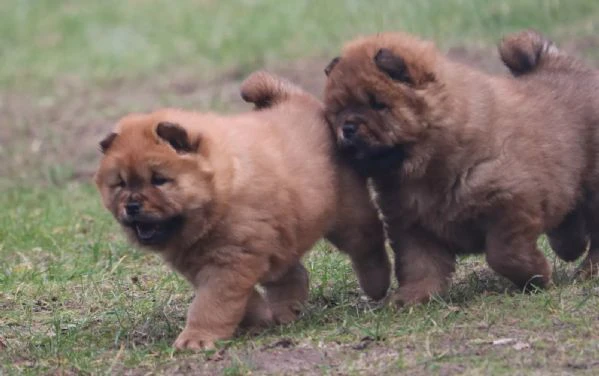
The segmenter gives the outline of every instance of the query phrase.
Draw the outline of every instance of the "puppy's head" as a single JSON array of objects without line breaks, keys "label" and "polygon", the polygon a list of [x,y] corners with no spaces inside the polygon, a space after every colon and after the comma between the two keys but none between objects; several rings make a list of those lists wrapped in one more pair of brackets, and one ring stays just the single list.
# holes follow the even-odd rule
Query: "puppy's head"
[{"label": "puppy's head", "polygon": [[190,133],[178,120],[170,121],[168,114],[129,115],[120,121],[115,130],[99,143],[104,155],[95,177],[96,184],[100,192],[105,206],[114,216],[132,240],[142,245],[161,250],[173,244],[192,241],[194,236],[202,231],[211,209],[213,196],[212,172],[199,135]]},{"label": "puppy's head", "polygon": [[324,97],[327,118],[335,132],[340,150],[366,169],[371,169],[397,167],[405,157],[409,145],[417,142],[425,136],[428,126],[429,96],[437,95],[439,88],[436,78],[436,67],[437,51],[433,44],[419,40],[409,35],[397,33],[375,35],[356,40],[346,45],[341,56],[332,60],[325,70],[328,77]]}]

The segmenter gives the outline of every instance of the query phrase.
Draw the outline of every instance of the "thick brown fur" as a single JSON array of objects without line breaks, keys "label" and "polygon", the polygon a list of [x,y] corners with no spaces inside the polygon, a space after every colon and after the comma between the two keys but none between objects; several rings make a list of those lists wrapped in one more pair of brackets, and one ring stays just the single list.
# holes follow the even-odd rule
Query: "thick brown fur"
[{"label": "thick brown fur", "polygon": [[[96,176],[96,182],[104,202],[134,242],[159,253],[195,287],[195,297],[189,309],[186,326],[175,342],[175,347],[195,349],[212,347],[214,341],[231,337],[239,324],[250,325],[288,322],[295,319],[308,294],[308,276],[299,259],[321,238],[326,237],[350,256],[365,294],[375,299],[383,299],[389,286],[390,268],[385,249],[383,225],[370,199],[365,180],[342,161],[336,160],[334,139],[324,118],[322,103],[290,83],[265,73],[255,73],[242,85],[242,96],[261,110],[231,116],[166,109],[151,113],[130,115],[120,120],[115,129],[101,144],[104,155]],[[264,296],[255,289],[260,283],[265,291]]]},{"label": "thick brown fur", "polygon": [[533,91],[545,91],[553,94],[560,105],[569,108],[577,118],[577,122],[585,126],[580,137],[584,137],[579,147],[586,152],[587,159],[582,183],[583,197],[557,228],[551,230],[548,235],[552,248],[563,260],[572,261],[580,257],[588,248],[589,252],[579,268],[579,276],[588,277],[599,274],[599,199],[597,189],[599,182],[599,169],[595,156],[599,151],[599,80],[599,71],[591,68],[580,60],[562,51],[551,40],[531,29],[507,35],[499,44],[499,52],[502,60],[512,73]]},{"label": "thick brown fur", "polygon": [[[558,86],[548,77],[544,83],[517,78],[491,76],[450,60],[437,50],[434,44],[403,33],[386,33],[359,39],[349,43],[333,67],[329,66],[325,97],[326,114],[337,136],[339,146],[364,173],[371,177],[396,257],[396,275],[400,285],[396,296],[399,303],[423,302],[446,289],[453,271],[456,254],[484,252],[490,267],[524,289],[547,286],[551,279],[551,268],[536,244],[538,236],[546,231],[556,231],[578,220],[569,218],[581,204],[591,203],[584,197],[597,189],[597,124],[597,85],[589,82],[580,93],[578,80],[566,76]],[[578,78],[589,80],[596,77],[586,68]],[[559,255],[579,252],[563,250]],[[514,68],[520,71],[528,69],[524,66]]]}]

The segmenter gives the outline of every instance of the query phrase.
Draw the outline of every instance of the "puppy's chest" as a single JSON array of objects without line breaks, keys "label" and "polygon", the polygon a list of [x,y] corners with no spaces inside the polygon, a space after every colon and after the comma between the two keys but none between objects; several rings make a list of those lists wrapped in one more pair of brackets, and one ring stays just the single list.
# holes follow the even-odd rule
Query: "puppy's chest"
[{"label": "puppy's chest", "polygon": [[[400,231],[407,231],[416,226],[430,233],[443,242],[456,253],[474,253],[482,251],[484,247],[484,216],[479,207],[460,202],[455,196],[436,191],[427,187],[406,184],[391,191],[380,191],[378,197],[379,206],[389,227],[397,227]],[[391,233],[395,230],[391,228]]]}]

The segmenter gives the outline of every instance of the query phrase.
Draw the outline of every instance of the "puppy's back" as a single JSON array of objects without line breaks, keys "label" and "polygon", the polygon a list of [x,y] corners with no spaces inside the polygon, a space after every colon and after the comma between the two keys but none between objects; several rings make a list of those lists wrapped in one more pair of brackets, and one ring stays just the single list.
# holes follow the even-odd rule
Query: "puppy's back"
[{"label": "puppy's back", "polygon": [[247,102],[255,104],[254,118],[266,128],[265,132],[278,135],[281,139],[281,148],[287,149],[286,155],[290,156],[297,155],[298,157],[311,155],[312,157],[302,161],[302,165],[317,162],[321,156],[327,156],[327,160],[334,152],[334,142],[331,131],[326,122],[322,103],[315,97],[298,86],[280,77],[264,71],[258,71],[251,74],[241,85],[241,97]]}]

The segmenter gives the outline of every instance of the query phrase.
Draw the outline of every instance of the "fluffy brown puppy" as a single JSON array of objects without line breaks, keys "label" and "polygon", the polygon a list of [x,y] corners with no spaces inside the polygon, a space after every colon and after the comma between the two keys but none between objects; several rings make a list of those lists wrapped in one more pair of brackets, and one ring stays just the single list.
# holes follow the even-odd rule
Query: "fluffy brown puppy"
[{"label": "fluffy brown puppy", "polygon": [[452,61],[439,52],[434,44],[402,33],[385,33],[356,40],[346,45],[340,58],[334,59],[325,70],[328,74],[325,96],[326,114],[337,135],[339,147],[362,172],[371,177],[396,256],[396,273],[400,287],[395,296],[400,304],[422,302],[446,289],[458,254],[484,252],[488,263],[496,271],[524,289],[533,285],[543,287],[550,282],[552,270],[536,244],[539,234],[561,228],[586,195],[599,187],[593,182],[598,175],[586,176],[597,165],[596,149],[597,135],[589,125],[597,124],[597,116],[589,110],[590,84],[584,93],[584,102],[575,92],[578,83],[570,81],[571,93],[555,85],[541,85],[510,77],[494,77]]},{"label": "fluffy brown puppy", "polygon": [[599,265],[599,196],[597,191],[599,186],[599,167],[595,156],[599,150],[599,72],[577,59],[558,49],[549,39],[531,29],[506,36],[499,45],[500,56],[507,67],[532,92],[547,92],[554,96],[554,100],[559,106],[569,108],[574,121],[572,126],[579,130],[580,147],[586,154],[584,174],[575,183],[581,184],[580,189],[584,192],[574,208],[565,218],[560,225],[550,231],[548,235],[552,248],[564,260],[573,261],[582,255],[588,247],[589,251],[579,270],[581,276],[586,277],[597,274]]},{"label": "fluffy brown puppy", "polygon": [[[299,260],[323,235],[350,255],[360,283],[366,294],[375,299],[383,298],[389,286],[390,268],[384,246],[383,226],[371,201],[363,178],[335,158],[334,139],[324,118],[322,104],[315,98],[289,83],[264,73],[255,73],[242,85],[242,97],[256,104],[258,110],[233,116],[196,113],[167,109],[151,113],[130,115],[120,120],[112,133],[100,143],[104,155],[95,179],[104,203],[135,243],[160,253],[166,261],[194,286],[195,297],[189,309],[186,326],[175,342],[175,348],[210,348],[216,340],[230,337],[241,322],[251,325],[271,322],[286,323],[296,318],[298,309],[308,296],[308,275]],[[260,283],[265,289],[265,298],[254,288]]]}]

